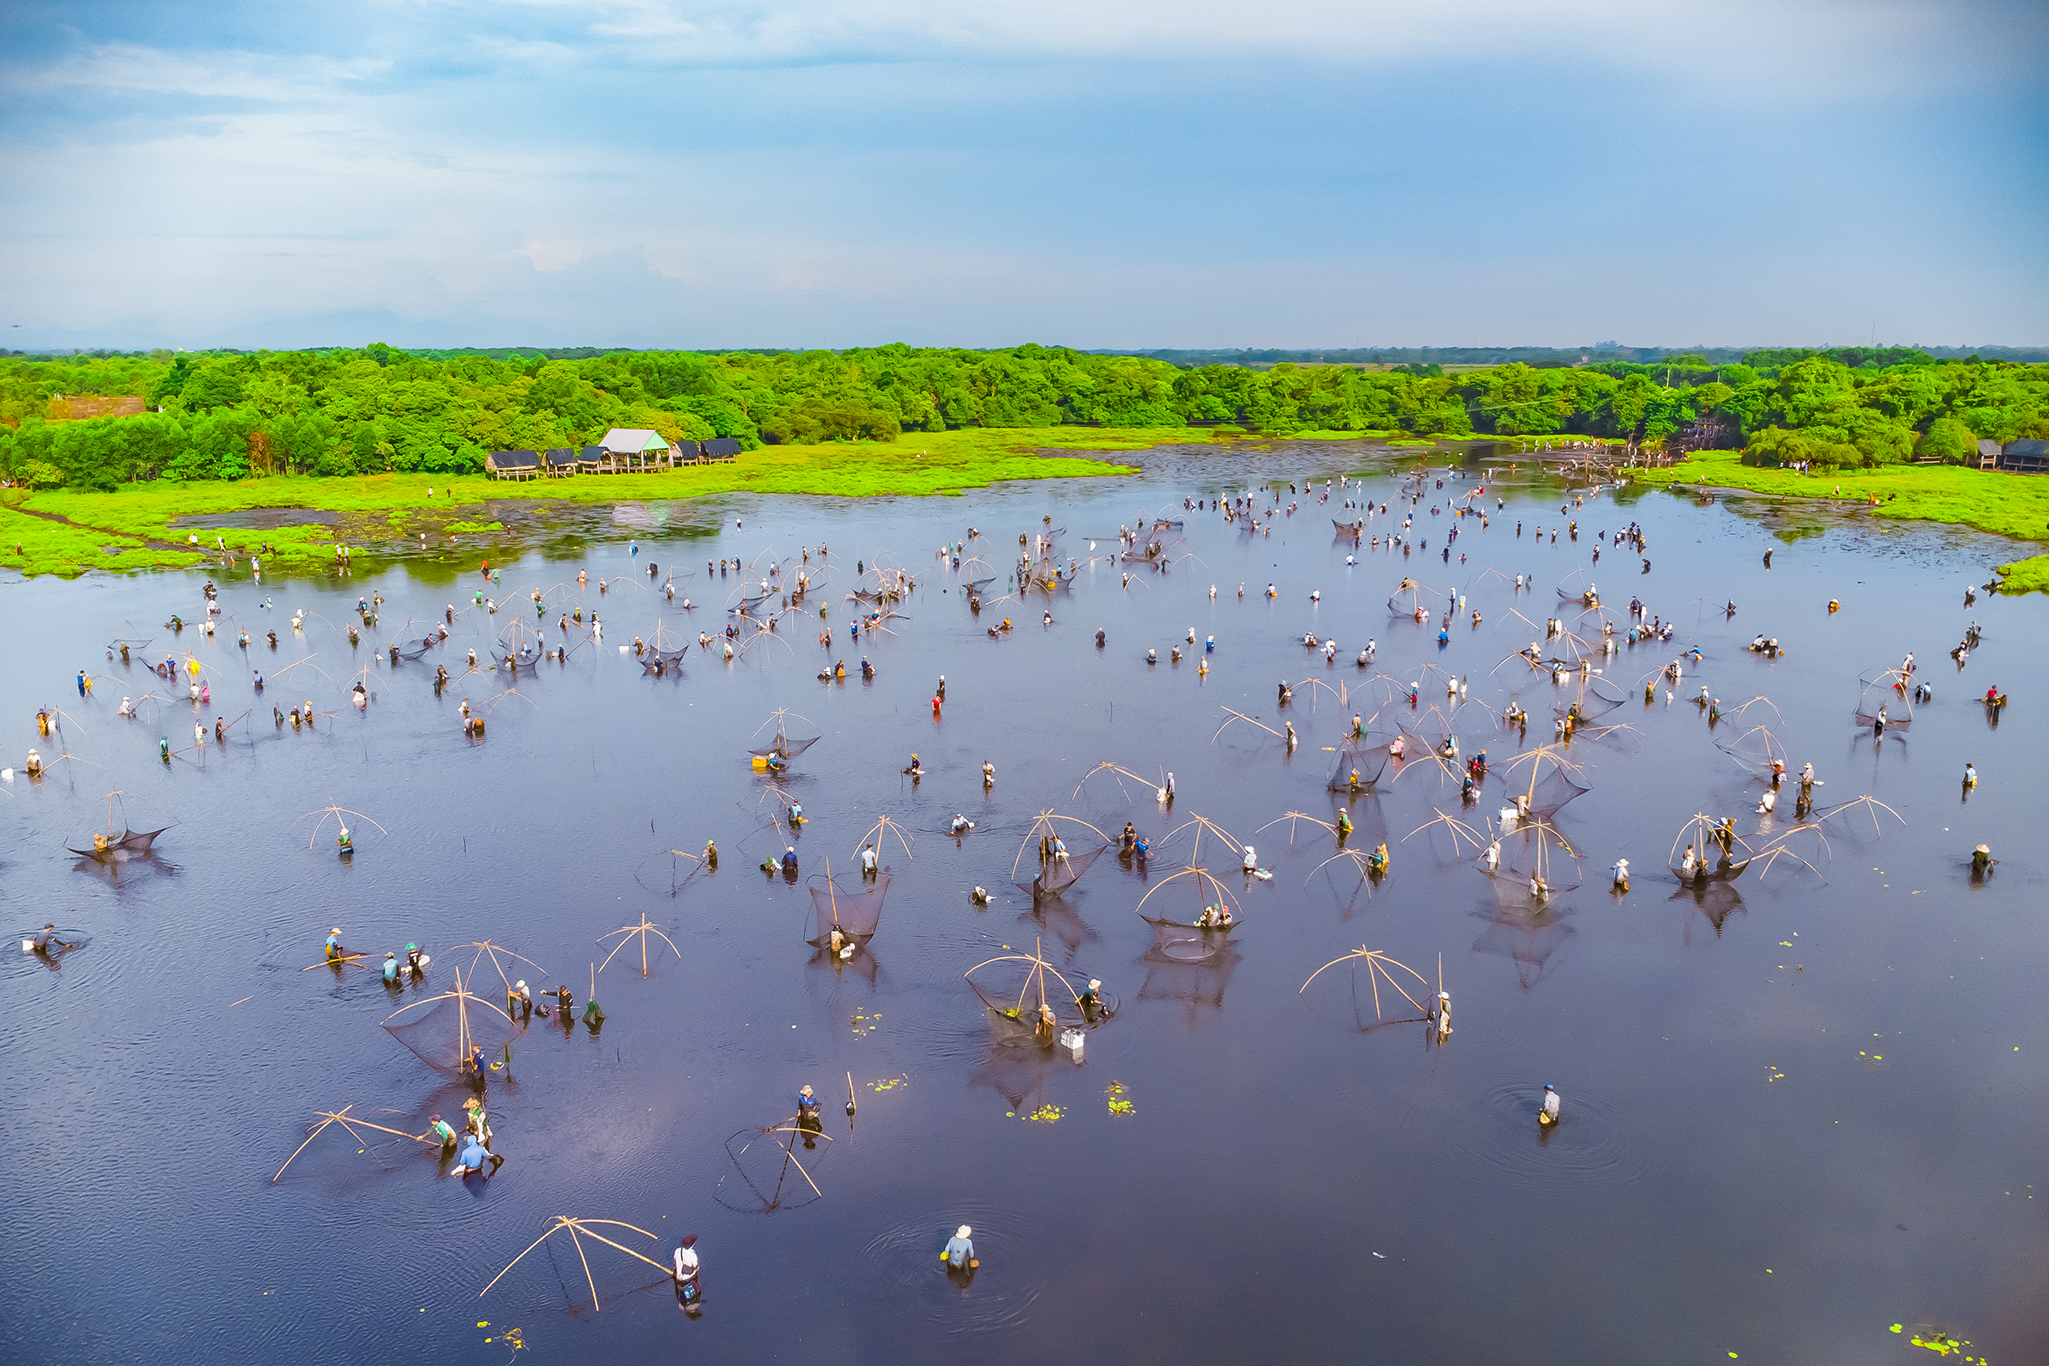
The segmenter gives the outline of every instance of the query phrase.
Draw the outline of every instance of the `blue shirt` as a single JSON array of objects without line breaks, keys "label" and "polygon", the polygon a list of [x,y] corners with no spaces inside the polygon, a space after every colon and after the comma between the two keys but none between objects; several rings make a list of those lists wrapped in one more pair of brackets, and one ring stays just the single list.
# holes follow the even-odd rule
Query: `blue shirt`
[{"label": "blue shirt", "polygon": [[962,1238],[957,1235],[949,1239],[945,1249],[945,1256],[950,1266],[956,1269],[965,1269],[967,1262],[975,1258],[974,1248],[971,1240]]},{"label": "blue shirt", "polygon": [[459,1164],[473,1170],[481,1170],[489,1156],[485,1148],[472,1135],[470,1141],[461,1149]]}]

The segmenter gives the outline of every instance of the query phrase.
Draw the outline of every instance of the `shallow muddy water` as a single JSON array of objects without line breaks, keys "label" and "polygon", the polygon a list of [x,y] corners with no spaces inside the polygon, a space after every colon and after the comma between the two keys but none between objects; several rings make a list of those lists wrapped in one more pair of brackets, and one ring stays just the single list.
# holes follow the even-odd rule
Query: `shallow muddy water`
[{"label": "shallow muddy water", "polygon": [[[2046,886],[2040,846],[2045,600],[1960,599],[2011,547],[1972,533],[1657,493],[1600,493],[1566,514],[1555,482],[1502,479],[1442,561],[1448,518],[1426,510],[1483,483],[1483,465],[1426,489],[1411,558],[1332,537],[1346,489],[1253,535],[1181,500],[1362,472],[1384,536],[1415,455],[1320,444],[1251,455],[1192,448],[1145,453],[1146,474],[913,501],[731,497],[688,504],[450,510],[508,530],[405,556],[410,523],[356,555],[353,576],[273,580],[221,572],[218,635],[160,625],[203,617],[202,573],[0,584],[13,649],[0,689],[13,780],[0,785],[0,902],[21,938],[49,919],[83,945],[52,966],[10,948],[0,975],[10,1360],[513,1358],[507,1336],[551,1359],[1124,1360],[1914,1361],[1905,1328],[1940,1326],[1995,1363],[2043,1357]],[[596,979],[603,1029],[533,1019],[490,1055],[497,1175],[461,1181],[402,1138],[327,1130],[270,1183],[322,1108],[417,1133],[469,1093],[379,1026],[395,1009],[446,989],[485,939],[528,958],[509,972],[586,1000],[593,968],[643,915],[675,943],[634,940]],[[1562,702],[1580,694],[1514,659],[1550,616],[1599,632],[1556,588],[1586,569],[1622,628],[1633,593],[1678,634],[1594,661],[1627,699],[1567,749],[1582,795],[1558,812],[1548,906],[1488,879],[1432,818],[1494,819]],[[1682,821],[1724,815],[1760,850],[1798,824],[1787,801],[1761,830],[1758,780],[1718,746],[1760,746],[1757,725],[1821,775],[1820,808],[1875,796],[1786,844],[1800,853],[1696,898],[1664,868]],[[1099,977],[1118,1013],[1087,1034],[1083,1060],[1000,1045],[963,971],[1034,943],[1077,983]],[[1211,834],[1198,847],[1240,909],[1232,956],[1192,966],[1160,953],[1134,907],[1196,853],[1196,815],[1255,847],[1271,881],[1246,880]],[[861,840],[886,815],[890,890],[871,948],[836,970],[803,943],[826,860],[849,888]],[[1490,757],[1476,806],[1425,757],[1356,797],[1324,787],[1351,715]],[[1108,855],[1035,915],[1020,850],[1043,811],[1155,841],[1144,869]],[[707,572],[723,556],[815,576],[808,602],[728,664],[694,643],[758,577]],[[611,1231],[659,1261],[690,1231],[704,1260],[704,1316],[687,1320],[659,1273],[602,1245],[554,1238],[477,1295],[557,1215],[626,1220],[661,1239]],[[796,881],[756,870],[787,843],[747,752],[775,708],[821,736],[781,786],[804,806]],[[1326,961],[1364,945],[1453,994],[1456,1031],[1440,1046],[1422,1022],[1375,1024],[1372,978]],[[1854,722],[1861,678],[1914,652],[1936,697],[1879,742]],[[1050,519],[1080,569],[1071,592],[1002,598],[1018,540]],[[888,631],[848,641],[857,562],[905,568],[918,582]],[[388,990],[370,970],[316,968],[329,927],[375,958],[417,940],[434,955],[424,983]],[[824,1098],[825,1138],[795,1152],[822,1197],[754,1146],[809,1083]],[[164,827],[156,859],[108,871],[72,855],[113,822]],[[1447,640],[1387,606],[1403,576],[1468,596]],[[1159,513],[1172,571],[1110,565],[1119,527]],[[464,670],[515,628],[569,655],[517,673]],[[195,706],[142,663],[191,654],[213,693],[194,746]],[[1346,809],[1351,850],[1390,845],[1390,875],[1366,884],[1323,827]],[[969,1222],[982,1266],[966,1283],[943,1274],[939,1246]],[[681,671],[655,679],[620,644],[690,642]],[[417,641],[455,607],[447,643],[393,668],[383,645]],[[1697,645],[1671,700],[1642,701],[1645,676]],[[974,529],[983,567],[944,567],[933,549]],[[1633,519],[1647,531],[1652,571],[1604,540]],[[358,851],[338,860],[327,805],[347,808]],[[1961,675],[1945,656],[1974,618],[1985,634]],[[1713,731],[1688,699],[1704,682],[1729,713]],[[1995,729],[1974,697],[1995,683],[2014,700]],[[723,853],[716,875],[677,857],[711,838]],[[1545,1082],[1564,1096],[1555,1133],[1535,1120]],[[1974,886],[1967,856],[1984,841],[2001,863]],[[961,584],[991,574],[990,601],[971,616]],[[1294,754],[1226,707],[1301,736]],[[57,763],[37,782],[19,770],[29,744]],[[1498,722],[1512,700],[1532,715],[1527,741]],[[458,729],[463,698],[487,718],[481,741]],[[1788,647],[1776,661],[1744,650],[1759,631]],[[1607,887],[1616,856],[1635,870],[1626,897]],[[270,719],[310,699],[310,730]],[[1381,981],[1382,1015],[1414,1016]],[[1334,636],[1335,664],[1299,643]],[[1064,822],[1077,855],[1100,841]]]}]

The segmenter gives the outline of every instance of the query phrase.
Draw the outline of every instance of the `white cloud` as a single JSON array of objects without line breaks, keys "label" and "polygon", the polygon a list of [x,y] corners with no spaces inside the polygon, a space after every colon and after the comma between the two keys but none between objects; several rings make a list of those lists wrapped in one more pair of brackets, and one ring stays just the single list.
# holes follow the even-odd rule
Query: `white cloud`
[{"label": "white cloud", "polygon": [[382,58],[291,57],[246,51],[175,52],[127,43],[96,44],[45,67],[13,66],[8,79],[20,93],[74,89],[105,92],[221,97],[276,102],[300,102],[388,72],[392,63]]},{"label": "white cloud", "polygon": [[1600,61],[1680,82],[1728,85],[1759,79],[1785,80],[1793,90],[1873,90],[1888,82],[2035,73],[2049,25],[2042,8],[1934,0],[1729,0],[1710,6],[1691,0],[1293,0],[1286,4],[1250,5],[1234,0],[835,0],[514,0],[517,8],[575,31],[633,65],[960,59],[1003,63],[1105,59],[1127,62],[1288,58],[1345,65],[1448,59]]}]

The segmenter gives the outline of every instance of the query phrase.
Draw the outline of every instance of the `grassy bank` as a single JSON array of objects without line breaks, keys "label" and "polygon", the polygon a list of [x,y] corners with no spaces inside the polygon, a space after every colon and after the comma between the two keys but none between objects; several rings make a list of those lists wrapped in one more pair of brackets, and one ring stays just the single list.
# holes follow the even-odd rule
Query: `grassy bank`
[{"label": "grassy bank", "polygon": [[[447,510],[446,535],[492,530],[490,522],[454,519],[456,510],[491,500],[540,499],[595,503],[687,499],[743,492],[865,497],[951,495],[1005,481],[1129,474],[1134,467],[1086,457],[1038,454],[1052,449],[1135,450],[1170,442],[1208,439],[1208,433],[1176,428],[1105,431],[1061,427],[1042,431],[974,429],[908,436],[899,441],[774,446],[741,455],[736,461],[656,473],[508,482],[477,476],[406,474],[338,478],[275,477],[229,482],[152,483],[126,486],[115,492],[9,491],[0,502],[0,565],[33,574],[77,575],[88,570],[187,565],[206,559],[173,524],[181,518],[262,508],[287,508],[349,513],[390,513],[397,522],[412,514]],[[265,531],[234,529],[201,533],[205,550],[213,550],[216,533],[238,555],[270,543],[269,561],[282,567],[332,556],[333,534],[325,526],[297,526]]]},{"label": "grassy bank", "polygon": [[[1870,515],[1887,518],[1947,522],[2027,541],[2049,541],[2049,479],[1949,466],[1888,466],[1869,470],[1821,471],[1806,476],[1790,470],[1751,467],[1741,464],[1736,451],[1704,451],[1670,468],[1637,472],[1637,481],[1655,485],[1703,485],[1743,489],[1792,499],[1876,503]],[[1998,568],[2003,592],[2049,591],[2049,555],[2038,555]]]}]

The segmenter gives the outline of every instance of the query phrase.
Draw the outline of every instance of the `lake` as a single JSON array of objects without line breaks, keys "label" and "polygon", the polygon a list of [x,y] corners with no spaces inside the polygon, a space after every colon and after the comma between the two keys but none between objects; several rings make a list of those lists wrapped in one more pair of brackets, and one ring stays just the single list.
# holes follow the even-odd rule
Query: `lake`
[{"label": "lake", "polygon": [[[1193,446],[1142,453],[1143,474],[904,501],[750,497],[539,512],[422,552],[408,523],[360,545],[351,576],[277,579],[221,570],[219,634],[202,637],[204,573],[9,582],[0,894],[21,938],[49,919],[84,944],[51,965],[10,948],[0,982],[11,1361],[503,1359],[913,1360],[1916,1361],[1913,1332],[1951,1334],[1994,1363],[2049,1354],[2042,1174],[2049,953],[2040,833],[2045,600],[1962,597],[2015,548],[1977,533],[1755,501],[1599,489],[1568,513],[1559,481],[1451,453],[1320,442],[1251,453]],[[603,1028],[540,1019],[489,1033],[497,1175],[461,1180],[408,1139],[329,1127],[271,1181],[324,1109],[416,1134],[471,1093],[380,1026],[464,978],[502,1002],[490,941],[510,975],[587,998],[594,968],[643,917],[669,938],[633,937],[596,978]],[[1555,709],[1583,695],[1597,716],[1563,751],[1583,794],[1551,818],[1548,903],[1486,874],[1440,813],[1483,830],[1544,759]],[[1072,1056],[1004,1044],[963,974],[982,960],[1033,950],[1117,1007]],[[885,817],[886,908],[870,947],[837,968],[805,943],[823,874],[858,892],[857,850]],[[1516,657],[1554,614],[1590,643],[1635,595],[1676,634],[1591,658],[1606,684],[1557,683]],[[1201,908],[1166,877],[1200,856],[1238,910],[1232,950],[1189,963],[1134,913]],[[1677,833],[1698,812],[1785,856],[1696,895],[1666,869]],[[678,1234],[699,1235],[704,1314],[687,1319],[662,1275],[603,1244],[555,1235],[481,1292],[558,1215],[628,1222],[598,1229],[665,1264]],[[1028,890],[1042,813],[1079,856],[1130,822],[1155,845],[1144,866],[1107,855],[1036,913]],[[806,601],[724,663],[713,638],[771,560],[815,579]],[[1355,712],[1377,736],[1412,730],[1411,755],[1368,793],[1331,793],[1325,779]],[[1861,682],[1913,652],[1935,696],[1878,741],[1855,721]],[[1738,761],[1769,742],[1822,777],[1813,834]],[[1411,557],[1332,535],[1347,497],[1387,502],[1366,531],[1385,538],[1426,460]],[[371,970],[317,966],[332,926],[373,962],[415,940],[434,956],[424,982],[388,989]],[[848,640],[859,562],[916,577],[887,629]],[[1020,537],[1051,530],[1072,588],[1005,597]],[[1420,1001],[1449,990],[1456,1029],[1443,1041],[1365,968],[1318,966],[1365,947]],[[165,829],[155,859],[108,870],[71,854],[108,825]],[[1300,507],[1253,533],[1182,500],[1278,491]],[[1475,806],[1421,749],[1449,730],[1492,766]],[[780,708],[813,745],[777,785],[749,766]],[[1166,571],[1115,563],[1119,529],[1159,517]],[[568,655],[508,674],[464,664],[524,636]],[[191,654],[213,693],[203,712],[141,662]],[[805,1084],[825,1102],[815,1147],[774,1148]],[[1390,873],[1371,883],[1323,825],[1344,809],[1355,854],[1388,844]],[[980,1270],[949,1279],[938,1250],[957,1223],[973,1225]],[[661,678],[618,647],[657,635],[689,657]],[[1427,625],[1389,608],[1405,576],[1435,592]],[[384,649],[446,623],[447,643],[393,668]],[[1692,647],[1702,655],[1645,705],[1644,680]],[[1984,636],[1961,673],[1946,655],[1974,619]],[[1258,851],[1262,882],[1196,816]],[[1996,728],[1976,698],[1994,684],[2014,697]],[[357,852],[338,859],[331,807],[345,808]],[[1536,1122],[1545,1083],[1564,1097],[1555,1132]],[[1705,683],[1726,713],[1714,728],[1688,699]],[[809,819],[786,840],[774,786]],[[2001,862],[1974,884],[1968,855],[1982,841]],[[299,730],[270,713],[309,700],[317,719]],[[715,875],[683,858],[711,839],[723,855]],[[959,572],[934,553],[977,528]],[[1651,571],[1612,536],[1634,521]],[[797,879],[758,871],[789,843]],[[34,782],[20,768],[31,743],[54,764]],[[1596,580],[1602,614],[1561,598]],[[1443,593],[1466,596],[1438,644]],[[963,584],[993,575],[977,617]]]}]

